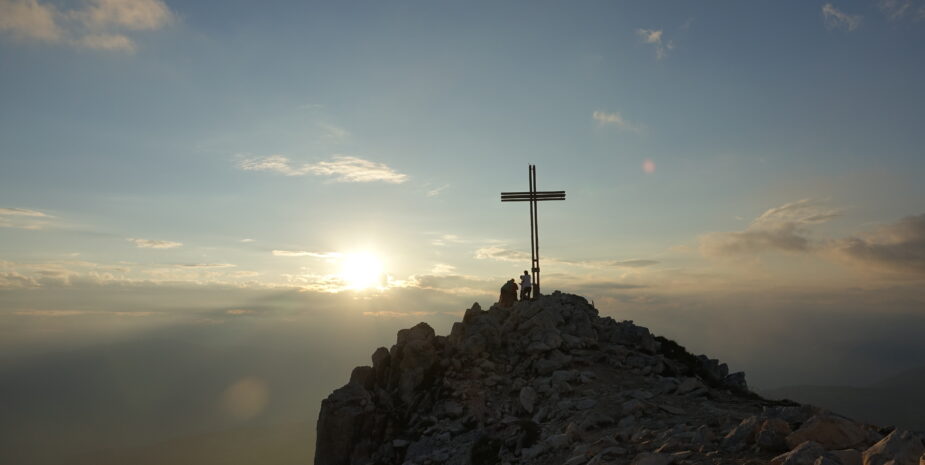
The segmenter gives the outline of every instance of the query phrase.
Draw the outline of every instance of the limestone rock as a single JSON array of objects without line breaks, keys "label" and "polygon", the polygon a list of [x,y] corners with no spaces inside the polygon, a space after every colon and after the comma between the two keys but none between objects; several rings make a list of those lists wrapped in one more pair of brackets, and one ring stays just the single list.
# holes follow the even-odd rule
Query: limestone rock
[{"label": "limestone rock", "polygon": [[770,465],[813,465],[817,459],[825,455],[826,451],[820,444],[811,441],[807,441],[800,444],[790,451],[775,457],[770,461]]},{"label": "limestone rock", "polygon": [[758,418],[754,415],[743,420],[735,427],[722,439],[722,448],[732,451],[737,451],[743,449],[749,444],[754,443],[756,433],[758,426]]},{"label": "limestone rock", "polygon": [[922,437],[914,433],[904,430],[896,429],[887,436],[863,452],[862,457],[862,465],[917,465],[925,451]]},{"label": "limestone rock", "polygon": [[821,413],[814,416],[807,421],[798,429],[786,437],[786,442],[791,448],[806,441],[813,441],[828,449],[844,449],[864,446],[869,436],[867,430],[861,425],[844,418],[825,413]]},{"label": "limestone rock", "polygon": [[525,411],[532,413],[534,408],[537,397],[537,393],[533,388],[529,386],[524,386],[520,391],[519,396],[519,400],[521,404]]},{"label": "limestone rock", "polygon": [[773,452],[781,452],[788,449],[788,445],[786,441],[787,436],[792,432],[788,423],[784,420],[780,418],[771,418],[762,422],[757,431],[755,439],[755,443],[760,447],[765,450]]},{"label": "limestone rock", "polygon": [[862,465],[862,457],[861,452],[855,449],[844,449],[842,450],[838,450],[830,451],[831,454],[838,459],[839,462],[843,465]]}]

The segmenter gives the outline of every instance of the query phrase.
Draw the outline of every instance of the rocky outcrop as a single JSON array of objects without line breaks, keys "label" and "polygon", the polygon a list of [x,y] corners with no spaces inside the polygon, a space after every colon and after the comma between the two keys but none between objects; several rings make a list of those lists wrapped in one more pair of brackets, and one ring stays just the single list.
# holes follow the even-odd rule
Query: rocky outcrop
[{"label": "rocky outcrop", "polygon": [[475,303],[447,336],[437,336],[425,322],[399,332],[395,346],[375,350],[371,365],[354,369],[349,383],[323,400],[318,426],[315,465],[538,464],[599,465],[615,463],[647,465],[744,464],[870,465],[915,464],[923,453],[919,435],[894,432],[883,438],[879,430],[809,406],[765,400],[749,391],[743,373],[730,373],[727,365],[705,356],[695,356],[673,341],[652,335],[647,328],[602,316],[582,297],[557,292],[507,309],[494,305],[486,311]]}]

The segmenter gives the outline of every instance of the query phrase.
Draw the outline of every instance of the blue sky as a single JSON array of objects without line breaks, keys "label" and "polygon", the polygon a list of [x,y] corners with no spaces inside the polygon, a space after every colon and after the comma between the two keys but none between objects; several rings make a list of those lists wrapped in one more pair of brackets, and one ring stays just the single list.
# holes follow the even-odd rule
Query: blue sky
[{"label": "blue sky", "polygon": [[[433,293],[437,306],[458,310],[458,302],[493,299],[499,285],[528,266],[527,206],[499,203],[498,192],[526,189],[527,164],[537,164],[539,188],[567,190],[568,201],[540,205],[544,284],[593,297],[604,311],[671,326],[671,310],[742,312],[755,301],[767,302],[766,313],[791,311],[797,301],[822,311],[921,315],[925,257],[923,124],[925,120],[925,2],[458,2],[163,2],[159,0],[0,1],[0,296],[7,321],[117,311],[109,299],[114,288],[132,286],[169,295],[182,285],[206,291],[288,289],[311,296],[340,291],[346,300],[405,290]],[[383,272],[374,291],[352,291],[347,262],[358,254]],[[201,307],[210,297],[198,294],[168,307],[174,312]],[[724,350],[720,343],[703,335],[694,345]],[[15,341],[42,341],[40,331]],[[399,303],[386,314],[403,314]]]}]

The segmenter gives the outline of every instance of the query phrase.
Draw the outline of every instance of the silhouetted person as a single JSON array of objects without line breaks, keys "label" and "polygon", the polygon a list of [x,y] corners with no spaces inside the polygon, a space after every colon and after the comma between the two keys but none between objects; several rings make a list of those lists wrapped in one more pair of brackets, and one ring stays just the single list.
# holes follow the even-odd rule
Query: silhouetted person
[{"label": "silhouetted person", "polygon": [[520,277],[521,279],[521,292],[520,296],[521,300],[526,300],[531,298],[532,283],[530,275],[527,270],[524,270],[524,274]]},{"label": "silhouetted person", "polygon": [[514,279],[510,279],[501,287],[500,291],[499,302],[502,307],[511,307],[517,300],[517,291],[518,287]]}]

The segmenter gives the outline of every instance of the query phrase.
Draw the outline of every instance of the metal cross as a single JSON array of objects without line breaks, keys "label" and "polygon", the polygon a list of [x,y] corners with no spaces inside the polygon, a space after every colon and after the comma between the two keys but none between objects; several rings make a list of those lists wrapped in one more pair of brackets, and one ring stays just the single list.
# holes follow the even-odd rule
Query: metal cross
[{"label": "metal cross", "polygon": [[529,192],[501,192],[501,202],[521,202],[525,201],[530,202],[531,249],[531,266],[533,286],[532,292],[534,297],[540,295],[540,276],[538,231],[537,201],[558,200],[565,200],[565,191],[536,191],[536,174],[535,165],[529,165]]}]

